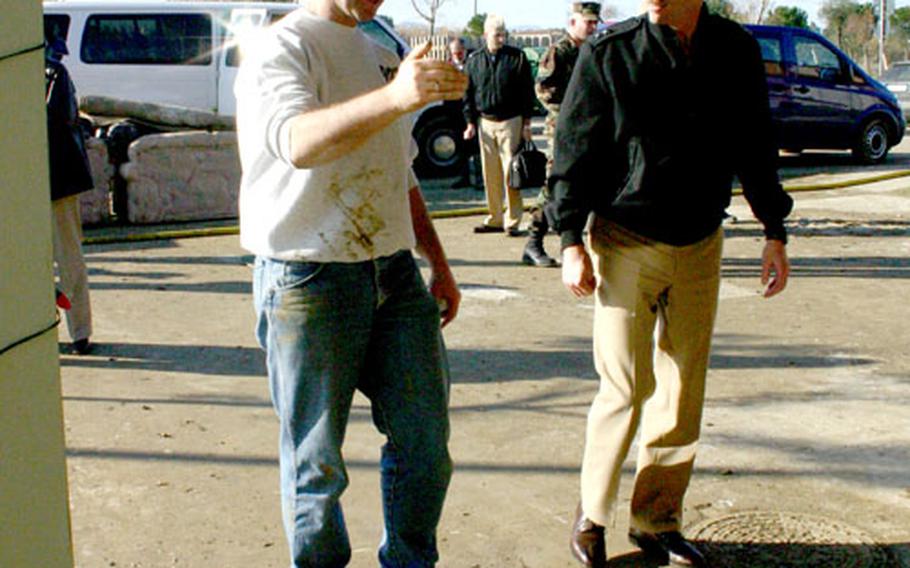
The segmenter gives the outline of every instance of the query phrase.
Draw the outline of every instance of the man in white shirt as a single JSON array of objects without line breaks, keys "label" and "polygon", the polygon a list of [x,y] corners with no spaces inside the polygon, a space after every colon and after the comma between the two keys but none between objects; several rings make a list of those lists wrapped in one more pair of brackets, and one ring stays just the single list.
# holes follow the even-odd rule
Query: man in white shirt
[{"label": "man in white shirt", "polygon": [[[425,58],[430,45],[417,49],[402,61],[361,33],[355,24],[372,19],[383,0],[311,0],[273,26],[246,51],[236,85],[238,137],[243,171],[240,200],[241,244],[257,255],[254,277],[254,302],[258,317],[257,338],[266,351],[272,399],[280,422],[281,499],[293,566],[345,566],[351,553],[339,499],[348,481],[341,449],[354,391],[359,389],[371,399],[373,423],[388,438],[382,450],[381,467],[385,532],[378,556],[381,567],[433,566],[438,558],[435,533],[452,468],[448,449],[448,372],[440,328],[455,318],[461,297],[411,169],[410,113],[433,101],[460,99],[467,81],[451,64]],[[424,283],[410,251],[413,247],[427,260],[431,271],[429,288]]]}]

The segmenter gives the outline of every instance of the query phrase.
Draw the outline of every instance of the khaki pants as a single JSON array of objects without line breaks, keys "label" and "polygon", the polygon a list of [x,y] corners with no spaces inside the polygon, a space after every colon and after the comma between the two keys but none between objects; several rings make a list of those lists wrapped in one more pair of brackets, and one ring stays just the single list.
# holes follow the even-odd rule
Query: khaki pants
[{"label": "khaki pants", "polygon": [[589,413],[581,478],[582,506],[586,516],[599,525],[608,525],[616,501],[622,466],[640,424],[641,434],[631,506],[631,527],[650,532],[680,530],[682,501],[690,479],[700,427],[708,362],[719,288],[722,241],[722,230],[690,246],[671,246],[644,238],[601,219],[594,219],[590,235],[597,277],[594,335],[594,360],[601,383]]},{"label": "khaki pants", "polygon": [[[522,117],[518,116],[504,121],[495,121],[481,118],[479,128],[482,167],[486,197],[489,213],[484,222],[485,225],[510,229],[518,229],[520,224],[523,211],[523,204],[520,190],[507,187],[509,167],[512,157],[521,142],[522,126]],[[504,215],[503,206],[504,192],[507,196],[508,202]]]},{"label": "khaki pants", "polygon": [[73,305],[66,313],[67,328],[72,341],[89,338],[92,333],[92,321],[87,274],[81,248],[82,238],[81,218],[79,208],[79,195],[75,195],[52,201],[53,225],[53,253],[59,276],[59,287],[67,296]]}]

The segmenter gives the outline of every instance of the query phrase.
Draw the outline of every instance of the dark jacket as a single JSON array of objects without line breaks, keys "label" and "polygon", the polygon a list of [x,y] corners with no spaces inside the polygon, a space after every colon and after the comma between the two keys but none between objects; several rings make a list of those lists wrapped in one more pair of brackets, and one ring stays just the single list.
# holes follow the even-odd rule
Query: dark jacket
[{"label": "dark jacket", "polygon": [[591,211],[648,238],[675,245],[693,244],[718,229],[730,200],[733,175],[738,176],[748,201],[768,237],[786,240],[783,220],[792,208],[792,199],[783,191],[777,176],[777,154],[762,60],[757,43],[740,25],[702,10],[688,56],[672,28],[651,24],[645,15],[614,25],[582,46],[560,113],[555,140],[555,160],[550,181],[555,201],[551,210],[564,247],[582,243],[582,230]]},{"label": "dark jacket", "polygon": [[78,123],[78,105],[74,86],[65,67],[58,61],[48,58],[46,62],[46,104],[51,190],[51,199],[56,200],[86,191],[94,187],[81,130]]},{"label": "dark jacket", "polygon": [[524,53],[515,47],[505,45],[497,52],[495,59],[486,48],[475,51],[468,58],[464,70],[469,80],[468,86],[464,101],[464,116],[468,123],[477,124],[479,116],[501,120],[505,120],[518,116],[530,118],[534,107],[534,88],[530,65]]}]

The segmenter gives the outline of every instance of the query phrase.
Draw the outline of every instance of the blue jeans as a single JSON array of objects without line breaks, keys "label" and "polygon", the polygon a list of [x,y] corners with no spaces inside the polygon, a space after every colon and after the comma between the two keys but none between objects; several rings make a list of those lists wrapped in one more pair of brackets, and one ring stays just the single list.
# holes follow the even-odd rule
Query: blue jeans
[{"label": "blue jeans", "polygon": [[284,523],[294,567],[333,567],[347,565],[351,552],[339,499],[349,481],[341,451],[355,388],[370,398],[373,423],[386,437],[380,461],[385,531],[378,557],[381,567],[432,567],[438,559],[435,533],[453,466],[447,449],[449,378],[436,301],[429,293],[409,250],[394,255],[360,263],[285,262],[261,257],[256,260],[253,289],[259,343],[266,351],[272,401],[280,422],[280,482]]}]

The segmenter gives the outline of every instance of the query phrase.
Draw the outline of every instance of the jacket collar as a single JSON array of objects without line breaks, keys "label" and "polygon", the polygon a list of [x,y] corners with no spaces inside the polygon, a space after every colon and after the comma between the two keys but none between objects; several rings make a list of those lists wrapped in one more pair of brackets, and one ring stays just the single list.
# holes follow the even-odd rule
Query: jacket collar
[{"label": "jacket collar", "polygon": [[654,42],[654,47],[663,52],[676,64],[691,63],[697,54],[706,34],[710,36],[710,29],[713,23],[714,16],[710,13],[705,4],[703,4],[687,51],[684,47],[681,38],[675,29],[667,25],[651,23],[646,13],[642,15],[645,25],[645,30],[650,42]]}]

